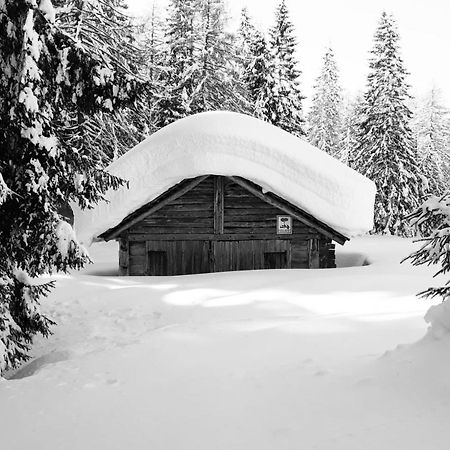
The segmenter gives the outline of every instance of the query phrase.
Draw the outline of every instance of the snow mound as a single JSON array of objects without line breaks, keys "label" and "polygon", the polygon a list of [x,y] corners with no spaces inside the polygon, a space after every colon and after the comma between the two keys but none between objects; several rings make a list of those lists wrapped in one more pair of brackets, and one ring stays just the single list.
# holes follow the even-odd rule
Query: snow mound
[{"label": "snow mound", "polygon": [[426,322],[430,324],[428,334],[437,339],[441,339],[445,336],[448,336],[450,331],[450,300],[448,299],[443,302],[436,305],[432,305],[427,312],[424,318]]},{"label": "snow mound", "polygon": [[123,187],[116,191],[109,191],[106,196],[108,203],[103,202],[91,210],[82,211],[74,206],[75,228],[79,241],[88,245],[99,235],[118,224],[128,215],[184,179],[208,174],[243,177],[261,186],[265,191],[272,192],[311,214],[337,231],[348,237],[364,233],[373,227],[373,208],[376,189],[374,183],[327,154],[304,141],[272,125],[255,118],[237,113],[219,111],[197,114],[181,119],[160,130],[139,144],[108,167],[108,171],[129,181],[129,189]]}]

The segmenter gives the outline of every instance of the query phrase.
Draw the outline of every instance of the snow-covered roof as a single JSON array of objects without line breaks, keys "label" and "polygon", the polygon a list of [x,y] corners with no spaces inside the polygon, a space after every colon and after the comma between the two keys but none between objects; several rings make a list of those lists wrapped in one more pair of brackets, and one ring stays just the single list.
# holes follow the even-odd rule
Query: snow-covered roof
[{"label": "snow-covered roof", "polygon": [[376,187],[373,182],[307,142],[263,121],[243,114],[218,111],[198,114],[181,119],[163,128],[136,146],[108,167],[107,171],[129,181],[129,189],[122,187],[116,191],[109,191],[106,196],[109,202],[102,202],[93,209],[83,211],[74,206],[75,228],[78,239],[86,245],[107,230],[117,225],[128,215],[155,198],[182,180],[208,174],[243,177],[261,186],[266,191],[274,193],[309,213],[346,237],[350,237],[370,230],[373,225],[373,210]]}]

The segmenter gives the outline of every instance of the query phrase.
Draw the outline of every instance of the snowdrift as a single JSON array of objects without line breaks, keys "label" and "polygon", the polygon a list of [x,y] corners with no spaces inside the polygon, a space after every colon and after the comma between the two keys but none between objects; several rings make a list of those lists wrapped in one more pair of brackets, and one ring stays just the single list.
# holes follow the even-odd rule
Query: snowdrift
[{"label": "snowdrift", "polygon": [[184,179],[208,174],[243,177],[260,185],[265,191],[274,193],[311,214],[348,238],[372,229],[373,223],[373,208],[376,189],[374,183],[327,154],[304,141],[272,125],[252,117],[236,113],[219,111],[198,114],[184,118],[160,130],[139,144],[108,167],[108,171],[129,181],[129,189],[124,187],[116,191],[109,191],[106,196],[108,203],[104,202],[92,209],[83,211],[74,206],[75,226],[78,239],[87,246],[102,233],[120,223],[126,216]]}]

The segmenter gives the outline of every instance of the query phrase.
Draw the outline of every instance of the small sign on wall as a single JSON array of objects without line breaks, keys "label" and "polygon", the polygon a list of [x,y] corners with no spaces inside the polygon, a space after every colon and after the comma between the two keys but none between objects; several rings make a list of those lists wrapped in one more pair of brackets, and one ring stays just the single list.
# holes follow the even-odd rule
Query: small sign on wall
[{"label": "small sign on wall", "polygon": [[277,218],[277,234],[292,234],[292,217],[287,215],[278,215]]}]

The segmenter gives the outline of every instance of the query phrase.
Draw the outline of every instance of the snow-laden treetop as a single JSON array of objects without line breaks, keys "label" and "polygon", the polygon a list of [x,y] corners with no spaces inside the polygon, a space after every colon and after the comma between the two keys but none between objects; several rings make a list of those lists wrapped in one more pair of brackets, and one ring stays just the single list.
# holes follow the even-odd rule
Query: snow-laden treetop
[{"label": "snow-laden treetop", "polygon": [[255,118],[237,113],[216,111],[197,114],[181,119],[163,128],[139,144],[109,166],[107,171],[129,181],[129,189],[123,186],[116,191],[110,190],[106,196],[108,203],[102,202],[90,210],[81,210],[74,205],[75,224],[78,240],[87,245],[105,231],[117,225],[131,213],[184,179],[208,174],[243,177],[263,187],[265,191],[272,192],[311,214],[345,236],[350,237],[372,229],[374,200],[376,189],[374,183],[327,154],[304,141],[272,125]]}]

